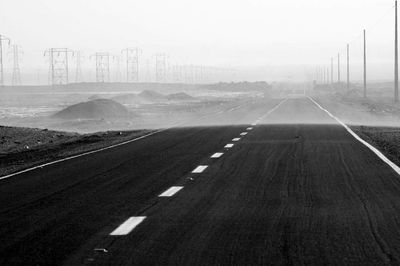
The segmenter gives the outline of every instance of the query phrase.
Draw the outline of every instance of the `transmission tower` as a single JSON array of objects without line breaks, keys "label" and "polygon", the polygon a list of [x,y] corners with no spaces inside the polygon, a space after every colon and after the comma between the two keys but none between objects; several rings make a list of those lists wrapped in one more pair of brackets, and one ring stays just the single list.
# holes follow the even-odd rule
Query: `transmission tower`
[{"label": "transmission tower", "polygon": [[115,73],[115,81],[117,82],[121,82],[121,56],[113,56],[113,61],[115,61],[116,70]]},{"label": "transmission tower", "polygon": [[166,82],[166,76],[167,66],[166,62],[167,57],[165,53],[158,53],[154,56],[156,56],[156,82],[160,83],[165,82]]},{"label": "transmission tower", "polygon": [[10,39],[7,37],[3,35],[0,35],[0,86],[4,86],[4,75],[3,60],[3,56],[2,45],[3,41],[7,41],[9,46],[10,44]]},{"label": "transmission tower", "polygon": [[99,52],[94,54],[92,57],[95,57],[96,65],[96,82],[102,82],[102,83],[106,82],[110,82],[110,59],[112,56],[107,52]]},{"label": "transmission tower", "polygon": [[182,82],[182,68],[184,68],[180,65],[174,65],[172,68],[172,79],[174,83],[178,83]]},{"label": "transmission tower", "polygon": [[121,52],[124,56],[125,54],[126,62],[126,78],[127,82],[138,82],[139,80],[139,54],[141,51],[141,49],[136,47],[134,48],[127,48],[122,50]]},{"label": "transmission tower", "polygon": [[49,80],[51,85],[55,85],[68,84],[69,82],[69,54],[75,55],[73,51],[67,48],[50,48],[44,52],[44,56],[49,56]]},{"label": "transmission tower", "polygon": [[81,66],[83,57],[81,51],[76,51],[74,57],[75,55],[76,64],[75,81],[76,83],[84,81],[83,80],[82,70]]},{"label": "transmission tower", "polygon": [[13,44],[12,47],[11,53],[13,61],[12,83],[12,86],[21,85],[21,81],[20,68],[19,66],[20,60],[23,54],[23,52],[20,46]]}]

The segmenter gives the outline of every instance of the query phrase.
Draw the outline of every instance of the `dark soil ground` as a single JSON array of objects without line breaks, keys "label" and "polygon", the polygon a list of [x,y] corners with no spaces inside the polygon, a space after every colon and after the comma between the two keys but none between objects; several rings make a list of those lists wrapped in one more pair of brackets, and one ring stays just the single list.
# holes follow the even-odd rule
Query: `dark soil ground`
[{"label": "dark soil ground", "polygon": [[13,172],[51,161],[61,159],[70,156],[102,148],[129,140],[141,136],[150,132],[149,130],[123,131],[116,131],[102,132],[90,134],[83,134],[46,130],[48,129],[38,129],[0,126],[0,176],[4,176]]},{"label": "dark soil ground", "polygon": [[387,157],[397,165],[400,165],[400,128],[389,127],[351,126],[352,130],[366,141],[373,145],[373,146],[377,148]]}]

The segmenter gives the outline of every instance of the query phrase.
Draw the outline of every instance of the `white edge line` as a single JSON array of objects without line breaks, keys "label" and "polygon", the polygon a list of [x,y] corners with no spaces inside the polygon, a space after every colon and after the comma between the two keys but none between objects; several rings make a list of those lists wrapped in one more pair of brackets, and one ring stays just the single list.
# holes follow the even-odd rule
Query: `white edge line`
[{"label": "white edge line", "polygon": [[[51,165],[66,161],[77,158],[96,153],[110,149],[127,144],[133,142],[137,141],[156,134],[166,131],[184,124],[189,122],[182,122],[184,123],[179,123],[171,126],[167,128],[152,132],[134,139],[123,142],[106,147],[100,149],[87,152],[79,154],[65,158],[54,161],[39,165],[19,171],[11,174],[0,177],[0,180],[2,180],[28,172],[41,168]],[[199,119],[209,116],[217,115],[224,112],[224,110],[221,111],[214,114],[206,114],[203,116],[199,117]]]},{"label": "white edge line", "polygon": [[0,177],[0,180],[2,180],[18,175],[51,165],[66,161],[84,156],[96,153],[114,148],[120,146],[133,142],[137,141],[164,131],[171,129],[172,128],[168,128],[160,130],[138,137],[134,139],[123,142],[106,147],[96,150],[87,152],[69,157],[50,162],[33,167],[14,173],[4,176]]},{"label": "white edge line", "polygon": [[184,188],[183,186],[173,186],[171,187],[167,190],[163,192],[163,193],[158,196],[161,197],[171,197]]},{"label": "white edge line", "polygon": [[[184,123],[180,123],[178,124],[168,128],[152,132],[134,139],[123,142],[106,147],[97,150],[91,151],[61,159],[32,167],[7,175],[0,177],[0,180],[2,180],[28,172],[41,168],[51,165],[66,161],[77,158],[96,153],[110,149],[127,144],[133,142],[137,141],[156,134],[163,132],[183,124],[186,124]],[[285,99],[272,110],[269,112],[271,112],[275,109],[281,104],[288,99]],[[204,117],[205,117],[209,115],[204,115]],[[219,113],[214,114],[215,115]],[[212,113],[211,116],[213,115]]]},{"label": "white edge line", "polygon": [[307,97],[322,110],[326,112],[328,115],[334,119],[341,125],[356,139],[371,150],[373,152],[383,161],[391,167],[396,173],[400,175],[400,167],[399,167],[394,163],[390,160],[377,149],[367,142],[360,137],[345,124],[341,121],[335,116],[333,115],[327,110],[320,105],[313,99],[311,97]]},{"label": "white edge line", "polygon": [[128,234],[136,227],[142,222],[146,219],[146,216],[137,216],[135,217],[131,217],[129,218],[112,232],[111,231],[110,235],[117,236],[126,235]]}]

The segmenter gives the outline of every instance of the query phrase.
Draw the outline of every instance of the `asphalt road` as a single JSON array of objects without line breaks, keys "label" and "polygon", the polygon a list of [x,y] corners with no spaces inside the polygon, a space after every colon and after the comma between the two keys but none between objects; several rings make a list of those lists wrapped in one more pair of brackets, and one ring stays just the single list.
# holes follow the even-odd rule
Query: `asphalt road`
[{"label": "asphalt road", "polygon": [[[208,118],[198,123],[203,126],[168,130],[145,139],[92,155],[71,160],[0,181],[0,265],[240,265],[400,265],[400,177],[364,145],[357,141],[341,126],[308,99],[288,99],[275,108],[280,101],[259,100]],[[159,197],[165,190],[170,197]],[[230,148],[224,148],[226,144],[235,144]],[[257,125],[250,125],[261,118]]]}]

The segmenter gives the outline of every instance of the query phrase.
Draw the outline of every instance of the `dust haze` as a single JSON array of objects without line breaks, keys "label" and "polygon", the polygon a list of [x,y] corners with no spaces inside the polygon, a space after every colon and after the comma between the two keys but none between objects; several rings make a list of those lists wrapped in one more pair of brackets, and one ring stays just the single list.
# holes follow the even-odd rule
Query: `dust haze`
[{"label": "dust haze", "polygon": [[[0,4],[3,15],[0,17],[3,67],[0,94],[0,125],[48,129],[84,133],[115,130],[155,129],[173,127],[235,125],[237,112],[261,114],[284,99],[312,97],[346,123],[356,125],[396,127],[400,125],[400,108],[393,100],[394,27],[392,1],[312,1],[226,1],[124,1],[50,1],[4,0]],[[334,123],[331,119],[321,120],[310,111],[281,105],[290,118],[273,115],[259,122],[267,124],[315,124]],[[363,96],[363,29],[367,29],[368,97]],[[347,66],[347,43],[350,47],[349,70]],[[250,122],[255,119],[250,114],[246,119]],[[339,12],[342,19],[336,20]],[[350,77],[346,82],[347,70]]]}]

